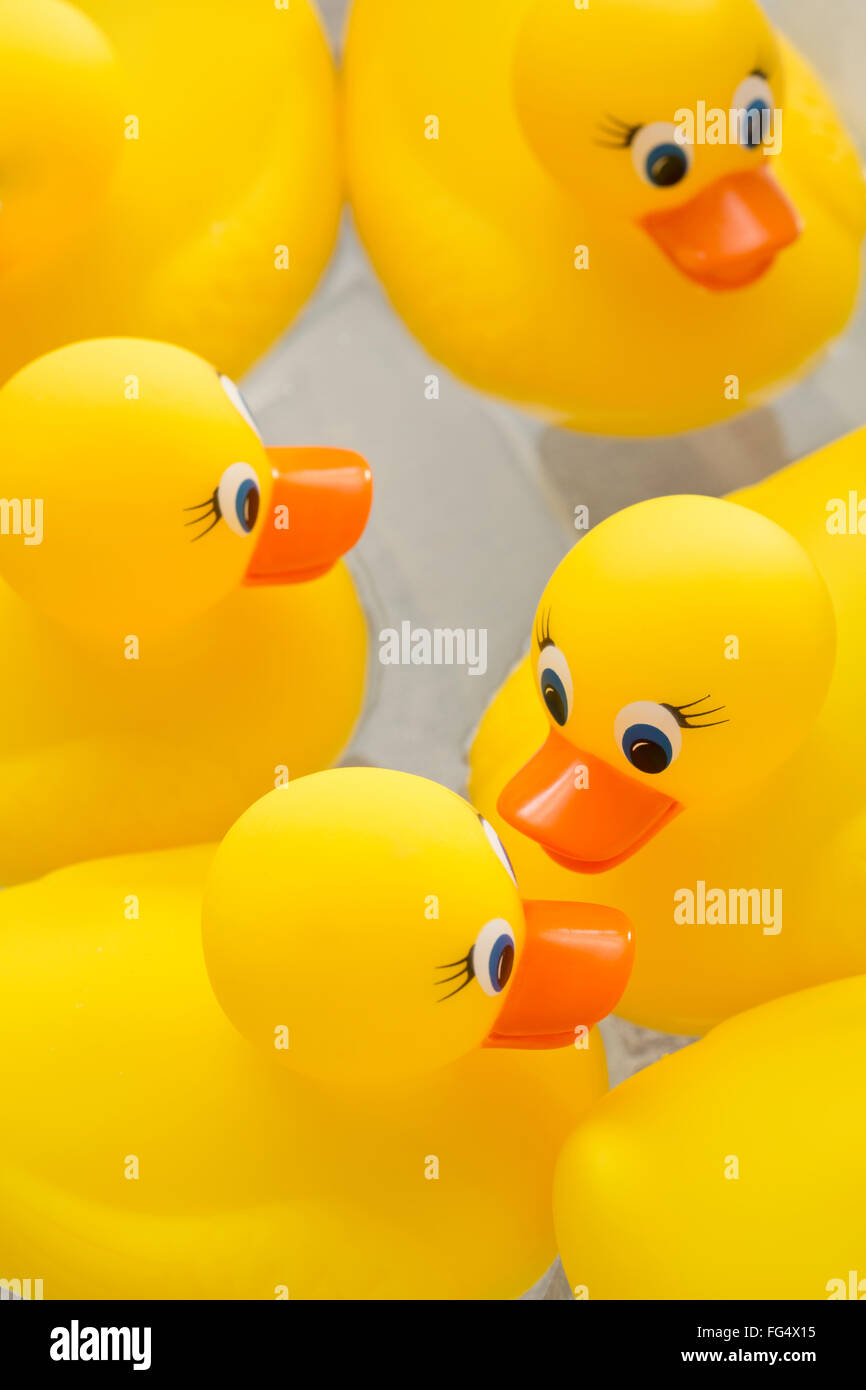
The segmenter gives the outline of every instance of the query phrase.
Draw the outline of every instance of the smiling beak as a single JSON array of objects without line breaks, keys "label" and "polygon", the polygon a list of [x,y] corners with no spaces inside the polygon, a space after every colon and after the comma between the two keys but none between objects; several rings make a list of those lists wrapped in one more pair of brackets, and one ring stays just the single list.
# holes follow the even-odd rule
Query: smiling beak
[{"label": "smiling beak", "polygon": [[630,976],[634,950],[629,920],[618,910],[598,905],[567,902],[528,901],[524,903],[527,936],[511,988],[485,1046],[532,1049],[553,1048],[575,1044],[577,1028],[588,1027],[607,1016],[620,999]]},{"label": "smiling beak", "polygon": [[267,448],[274,477],[270,505],[244,580],[247,585],[289,584],[314,579],[327,572],[360,538],[369,516],[372,499],[372,475],[368,464],[355,452],[332,448]]},{"label": "smiling beak", "polygon": [[541,749],[504,787],[498,799],[498,811],[510,825],[541,845],[550,857],[567,869],[588,873],[604,871],[627,859],[675,816],[680,809],[678,802],[620,771],[594,755],[579,750],[553,729]]},{"label": "smiling beak", "polygon": [[802,228],[795,210],[767,169],[729,174],[707,187],[688,202],[670,210],[651,213],[641,221],[644,228],[682,273],[706,288],[714,290],[741,288],[755,281],[769,269],[779,251],[796,241]]}]

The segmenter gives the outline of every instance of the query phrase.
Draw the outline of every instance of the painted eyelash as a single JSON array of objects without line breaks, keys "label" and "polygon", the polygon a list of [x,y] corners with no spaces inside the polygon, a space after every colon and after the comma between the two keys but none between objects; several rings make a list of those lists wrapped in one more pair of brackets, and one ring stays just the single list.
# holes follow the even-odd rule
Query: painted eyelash
[{"label": "painted eyelash", "polygon": [[436,981],[437,986],[445,985],[459,979],[464,981],[455,988],[439,998],[438,1002],[443,1002],[460,992],[475,979],[475,972],[473,960],[474,947],[470,950],[464,958],[438,966],[436,970],[449,969],[455,967],[460,967],[455,974]]},{"label": "painted eyelash", "polygon": [[595,144],[608,148],[628,148],[641,128],[641,124],[631,124],[623,121],[617,117],[606,114],[603,121],[598,123],[596,128],[604,138],[594,141]]},{"label": "painted eyelash", "polygon": [[549,607],[546,611],[540,614],[540,622],[537,623],[535,632],[536,640],[540,650],[542,650],[548,646],[555,645],[551,636],[550,623],[551,610]]},{"label": "painted eyelash", "polygon": [[[626,149],[630,147],[635,137],[642,128],[642,123],[630,124],[613,115],[606,113],[602,121],[597,124],[596,129],[603,138],[593,141],[597,145],[605,148]],[[765,81],[770,81],[770,74],[765,68],[758,66],[750,72],[749,76],[756,76]]]},{"label": "painted eyelash", "polygon": [[215,489],[210,498],[203,502],[191,507],[183,508],[184,512],[200,512],[201,514],[184,523],[185,527],[195,526],[213,516],[213,521],[202,531],[190,538],[193,542],[202,538],[212,530],[222,518],[222,511],[219,504],[218,489]]},{"label": "painted eyelash", "polygon": [[693,718],[704,718],[709,715],[723,711],[726,707],[724,705],[703,710],[695,710],[693,715],[689,715],[684,712],[712,697],[708,694],[700,698],[679,706],[663,703],[662,707],[671,713],[681,728],[688,729],[700,729],[712,727],[729,722],[728,718],[708,723],[695,724],[689,721]]}]

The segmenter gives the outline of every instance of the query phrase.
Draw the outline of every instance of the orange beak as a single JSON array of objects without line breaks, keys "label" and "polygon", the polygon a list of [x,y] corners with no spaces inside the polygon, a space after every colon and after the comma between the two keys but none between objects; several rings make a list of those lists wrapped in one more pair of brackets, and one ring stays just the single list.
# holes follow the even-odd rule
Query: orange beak
[{"label": "orange beak", "polygon": [[594,1024],[606,1016],[621,998],[631,971],[634,951],[631,926],[622,912],[590,903],[525,901],[526,939],[512,986],[485,1046],[533,1049],[562,1047],[575,1043],[576,1028]]},{"label": "orange beak", "polygon": [[681,272],[707,289],[720,290],[744,287],[756,280],[768,270],[779,251],[796,240],[802,228],[796,212],[772,176],[764,169],[727,175],[700,192],[688,202],[670,210],[651,213],[641,221],[644,228]]},{"label": "orange beak", "polygon": [[501,791],[497,810],[510,825],[537,842],[558,863],[571,870],[590,873],[604,871],[630,857],[680,811],[678,802],[621,772],[594,755],[580,751],[553,729],[542,747]]},{"label": "orange beak", "polygon": [[359,539],[368,520],[372,499],[372,473],[364,458],[350,451],[330,448],[303,447],[266,449],[275,476],[269,512],[265,519],[244,580],[247,585],[283,584],[311,580],[327,572]]}]

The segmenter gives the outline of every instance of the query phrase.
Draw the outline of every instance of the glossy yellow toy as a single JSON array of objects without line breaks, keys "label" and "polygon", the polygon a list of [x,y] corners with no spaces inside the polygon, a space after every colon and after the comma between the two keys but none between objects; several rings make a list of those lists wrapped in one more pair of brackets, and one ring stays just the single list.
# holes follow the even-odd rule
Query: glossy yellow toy
[{"label": "glossy yellow toy", "polygon": [[565,1146],[557,1168],[554,1207],[558,1242],[569,1281],[582,1297],[594,1299],[863,1299],[866,1295],[866,1208],[861,1197],[866,1157],[866,1110],[863,1105],[862,1059],[866,1045],[866,978],[860,975],[781,998],[727,1021],[698,1043],[636,1075],[601,1100]]},{"label": "glossy yellow toy", "polygon": [[[775,32],[754,0],[600,0],[579,6],[559,0],[439,0],[433,9],[421,0],[354,0],[345,50],[345,108],[351,194],[359,232],[398,312],[434,356],[483,389],[544,410],[584,430],[622,434],[665,433],[718,421],[760,401],[803,369],[846,322],[854,303],[866,212],[859,159],[826,93],[803,59]],[[733,124],[730,111],[752,114]]]},{"label": "glossy yellow toy", "polygon": [[10,326],[0,346],[0,382],[32,358],[69,341],[110,334],[158,337],[187,346],[236,375],[261,354],[304,304],[329,258],[337,230],[341,196],[333,62],[313,7],[306,0],[250,5],[241,0],[210,0],[206,6],[162,0],[126,5],[113,0],[0,0],[0,316]]},{"label": "glossy yellow toy", "polygon": [[165,344],[123,339],[91,341],[51,353],[20,372],[0,392],[0,440],[4,496],[0,505],[0,634],[6,662],[0,704],[0,884],[9,884],[63,863],[104,854],[198,842],[220,836],[246,804],[284,779],[328,765],[342,751],[360,710],[365,679],[366,627],[351,578],[337,559],[360,536],[370,507],[370,470],[357,455],[336,449],[266,449],[234,384],[199,357]]},{"label": "glossy yellow toy", "polygon": [[597,1031],[579,1030],[616,1001],[630,965],[630,932],[619,912],[522,902],[497,837],[463,800],[435,784],[397,772],[353,768],[317,774],[270,793],[243,815],[218,849],[198,847],[74,866],[0,895],[0,1070],[4,1134],[15,1136],[0,1160],[0,1264],[10,1279],[38,1267],[46,1298],[505,1297],[518,1295],[545,1271],[555,1255],[550,1196],[555,1157],[572,1125],[606,1086],[604,1051]]},{"label": "glossy yellow toy", "polygon": [[514,673],[485,716],[472,753],[471,795],[490,819],[498,802],[511,826],[501,829],[526,892],[616,904],[632,918],[638,944],[636,965],[620,1011],[638,1024],[684,1033],[700,1033],[724,1017],[784,993],[866,970],[866,944],[860,907],[866,892],[866,800],[861,769],[866,753],[863,615],[866,610],[866,431],[859,431],[725,502],[707,498],[662,498],[629,508],[591,530],[562,562],[541,599],[531,655]]}]

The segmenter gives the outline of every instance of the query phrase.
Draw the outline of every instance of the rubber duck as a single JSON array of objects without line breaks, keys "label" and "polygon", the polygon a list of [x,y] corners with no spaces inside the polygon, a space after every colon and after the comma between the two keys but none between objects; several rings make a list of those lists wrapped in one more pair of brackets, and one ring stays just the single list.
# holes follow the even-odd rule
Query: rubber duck
[{"label": "rubber duck", "polygon": [[354,0],[345,49],[344,96],[350,190],[357,229],[397,311],[432,355],[474,385],[584,431],[627,435],[668,433],[709,424],[761,402],[808,366],[845,324],[854,306],[866,212],[863,177],[857,154],[826,92],[801,56],[776,32],[754,0],[610,0],[578,5],[549,0],[440,0],[432,21],[428,6],[403,0]]},{"label": "rubber duck", "polygon": [[0,112],[3,128],[0,194],[0,313],[14,328],[0,346],[0,381],[49,349],[85,338],[120,334],[163,339],[190,348],[237,375],[261,355],[305,303],[331,255],[342,203],[336,83],[332,59],[315,10],[307,1],[251,6],[242,0],[215,0],[203,24],[199,8],[158,0],[146,5],[120,6],[112,0],[5,0],[0,7]]},{"label": "rubber duck", "polygon": [[866,754],[860,711],[866,698],[862,629],[866,590],[861,552],[866,521],[866,431],[861,430],[726,501],[702,497],[659,498],[628,508],[589,531],[562,562],[540,601],[532,649],[486,713],[471,754],[470,795],[503,836],[525,889],[539,896],[587,898],[621,907],[634,923],[641,949],[619,1012],[637,1024],[687,1035],[698,1034],[733,1013],[834,978],[866,972],[866,948],[858,906],[866,890],[862,761]]},{"label": "rubber duck", "polygon": [[721,1024],[699,1042],[637,1074],[601,1099],[565,1145],[557,1167],[554,1189],[555,1224],[565,1270],[579,1297],[594,1299],[664,1299],[833,1300],[866,1298],[866,1213],[862,1199],[862,1177],[866,1160],[866,1113],[862,1104],[862,1060],[866,1038],[866,976],[829,983],[769,1002]]},{"label": "rubber duck", "polygon": [[29,1269],[37,1250],[45,1298],[453,1298],[519,1296],[555,1258],[550,1195],[556,1154],[579,1116],[607,1085],[603,1044],[589,1025],[609,1010],[622,988],[631,960],[631,929],[618,911],[522,902],[506,856],[492,829],[457,794],[409,774],[370,768],[343,768],[307,776],[268,793],[241,816],[218,848],[199,846],[75,865],[0,895],[0,1063],[5,1127],[17,1140],[0,1167],[0,1262],[11,1277]]},{"label": "rubber duck", "polygon": [[200,358],[174,345],[124,339],[90,341],[56,350],[21,371],[0,390],[0,450],[4,459],[4,497],[0,506],[0,633],[11,663],[1,694],[0,883],[10,884],[72,860],[216,839],[252,800],[284,779],[330,765],[347,742],[363,701],[367,638],[365,621],[353,583],[338,559],[362,533],[371,503],[371,471],[360,456],[344,450],[265,448],[235,383]]}]

